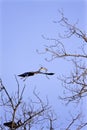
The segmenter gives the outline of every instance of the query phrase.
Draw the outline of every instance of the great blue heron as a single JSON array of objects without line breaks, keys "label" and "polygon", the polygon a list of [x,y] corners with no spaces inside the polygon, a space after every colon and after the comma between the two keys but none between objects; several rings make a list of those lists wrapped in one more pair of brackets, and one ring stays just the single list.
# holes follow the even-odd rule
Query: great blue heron
[{"label": "great blue heron", "polygon": [[[18,75],[19,76],[23,78],[28,78],[26,77],[32,76],[36,74],[41,74],[50,75],[54,75],[54,73],[47,73],[47,69],[43,67],[41,67],[38,71],[26,72],[22,74]],[[45,70],[45,72],[42,72],[42,70]]]}]

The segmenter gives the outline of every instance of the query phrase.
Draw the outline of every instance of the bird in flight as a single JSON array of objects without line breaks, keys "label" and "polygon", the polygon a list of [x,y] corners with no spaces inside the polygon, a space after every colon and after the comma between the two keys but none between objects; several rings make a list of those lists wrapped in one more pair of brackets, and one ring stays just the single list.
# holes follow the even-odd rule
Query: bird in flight
[{"label": "bird in flight", "polygon": [[[26,78],[30,76],[34,76],[36,74],[43,74],[47,76],[48,75],[54,75],[54,73],[47,73],[47,68],[41,67],[38,71],[26,72],[22,74],[18,75],[18,76],[26,79]],[[43,69],[45,72],[42,72]]]}]

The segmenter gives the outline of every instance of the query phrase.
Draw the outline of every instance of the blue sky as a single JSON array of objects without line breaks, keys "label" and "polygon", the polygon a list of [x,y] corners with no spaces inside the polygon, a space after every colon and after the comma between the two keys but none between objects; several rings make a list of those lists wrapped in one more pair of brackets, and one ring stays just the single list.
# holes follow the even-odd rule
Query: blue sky
[{"label": "blue sky", "polygon": [[[23,1],[17,0],[18,1],[11,0],[13,1],[7,0],[0,0],[0,38],[1,36],[0,43],[0,57],[1,61],[0,68],[0,76],[7,87],[8,90],[12,92],[15,91],[15,81],[14,74],[17,75],[24,72],[38,70],[41,66],[41,65],[49,69],[47,70],[55,73],[55,75],[50,77],[50,79],[48,79],[44,76],[38,75],[34,77],[31,77],[25,81],[26,85],[25,95],[26,99],[29,95],[28,90],[32,91],[35,86],[40,93],[42,97],[48,96],[49,99],[51,104],[53,104],[54,110],[56,107],[54,101],[58,102],[57,101],[58,94],[61,92],[60,84],[57,79],[57,75],[65,73],[69,71],[68,68],[70,67],[69,63],[64,65],[62,60],[58,60],[58,59],[52,62],[48,62],[43,59],[45,59],[47,55],[39,55],[36,53],[36,49],[43,51],[44,49],[44,45],[50,45],[50,43],[42,38],[42,34],[48,37],[57,38],[59,32],[62,31],[57,25],[52,22],[55,20],[59,20],[58,18],[60,17],[58,13],[58,9],[63,9],[65,16],[72,22],[70,23],[74,23],[78,20],[79,20],[78,27],[79,27],[84,30],[87,28],[86,23],[86,7],[87,3],[86,0],[41,0],[21,0]],[[75,41],[73,37],[72,42],[75,42],[70,44],[69,43],[69,48],[74,48],[73,43],[77,48],[78,44],[77,41]],[[62,115],[61,111],[60,110],[62,106],[57,104],[58,105],[56,111],[57,111]],[[66,112],[64,110],[63,115],[67,116]],[[68,44],[68,40],[63,41]],[[19,82],[24,83],[19,79],[18,77]]]}]

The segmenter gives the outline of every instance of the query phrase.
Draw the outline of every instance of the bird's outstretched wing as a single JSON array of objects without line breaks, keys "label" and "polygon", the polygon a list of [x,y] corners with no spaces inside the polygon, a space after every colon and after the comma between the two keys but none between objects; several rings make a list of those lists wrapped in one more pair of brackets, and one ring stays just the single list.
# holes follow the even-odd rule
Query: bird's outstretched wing
[{"label": "bird's outstretched wing", "polygon": [[17,76],[19,76],[24,78],[25,77],[32,76],[36,73],[32,72],[26,72],[24,73]]},{"label": "bird's outstretched wing", "polygon": [[56,73],[44,73],[47,75],[54,75]]},{"label": "bird's outstretched wing", "polygon": [[41,74],[50,75],[54,75],[56,73],[48,73],[44,72],[46,73],[42,72],[38,72]]}]

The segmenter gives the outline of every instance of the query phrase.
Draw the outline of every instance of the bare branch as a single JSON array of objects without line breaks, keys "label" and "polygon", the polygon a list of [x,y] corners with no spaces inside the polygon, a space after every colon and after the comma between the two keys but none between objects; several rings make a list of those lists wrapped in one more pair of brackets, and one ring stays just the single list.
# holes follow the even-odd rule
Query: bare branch
[{"label": "bare branch", "polygon": [[72,118],[72,120],[69,124],[65,130],[69,130],[72,125],[74,125],[75,122],[80,118],[81,114],[79,114],[74,118]]},{"label": "bare branch", "polygon": [[66,76],[58,77],[58,79],[62,81],[62,85],[64,88],[63,97],[59,96],[59,98],[67,102],[66,104],[67,104],[73,101],[79,103],[79,102],[82,98],[87,96],[87,71],[85,66],[83,64],[81,67],[81,63],[79,66],[77,62],[78,61],[73,61],[74,67],[73,73],[72,71],[70,75],[71,76]]},{"label": "bare branch", "polygon": [[[66,27],[67,31],[65,31],[65,35],[63,36],[62,37],[60,33],[60,37],[63,38],[69,38],[73,35],[75,35],[79,38],[82,38],[86,43],[87,41],[87,37],[86,33],[83,32],[83,31],[76,27],[76,26],[78,22],[77,22],[74,24],[73,25],[69,23],[68,19],[65,17],[63,12],[59,10],[60,16],[61,14],[61,19],[57,22],[55,20],[55,24],[56,23],[60,23],[61,26]],[[66,34],[66,32],[67,32],[67,33]]]}]

